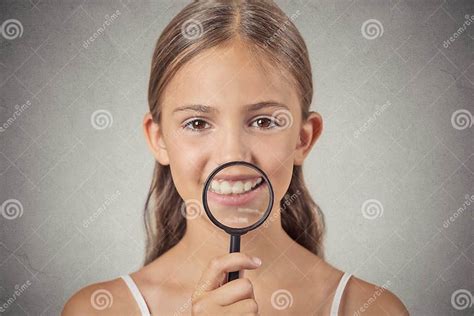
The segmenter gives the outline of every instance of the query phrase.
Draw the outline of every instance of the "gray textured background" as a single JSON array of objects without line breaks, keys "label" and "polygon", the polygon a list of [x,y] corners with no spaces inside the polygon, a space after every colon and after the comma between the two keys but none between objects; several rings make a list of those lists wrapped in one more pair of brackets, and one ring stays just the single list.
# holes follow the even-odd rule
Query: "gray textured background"
[{"label": "gray textured background", "polygon": [[[442,45],[466,22],[466,15],[474,15],[474,1],[413,0],[373,1],[283,1],[277,1],[288,15],[301,11],[295,22],[307,43],[311,55],[316,91],[312,108],[322,114],[326,128],[305,164],[305,176],[315,199],[326,215],[328,229],[326,247],[328,261],[343,270],[376,284],[389,284],[388,288],[400,297],[413,315],[472,314],[474,308],[455,300],[466,294],[472,305],[473,283],[473,204],[469,200],[473,194],[473,87],[474,77],[473,56],[474,22],[449,45]],[[142,210],[152,173],[153,158],[147,149],[141,126],[142,117],[147,110],[146,94],[152,50],[162,29],[187,1],[60,1],[1,1],[0,22],[13,18],[21,22],[22,34],[0,36],[0,127],[0,160],[2,213],[0,231],[0,304],[13,299],[5,314],[19,315],[58,314],[67,298],[84,285],[129,273],[140,267],[144,253]],[[87,49],[83,43],[118,9],[121,13]],[[379,20],[379,36],[371,40],[360,28],[369,18]],[[98,110],[108,110],[105,129],[98,128],[90,120]],[[370,199],[376,199],[383,208],[365,210],[363,204]],[[19,297],[14,294],[16,286],[25,288]]]}]

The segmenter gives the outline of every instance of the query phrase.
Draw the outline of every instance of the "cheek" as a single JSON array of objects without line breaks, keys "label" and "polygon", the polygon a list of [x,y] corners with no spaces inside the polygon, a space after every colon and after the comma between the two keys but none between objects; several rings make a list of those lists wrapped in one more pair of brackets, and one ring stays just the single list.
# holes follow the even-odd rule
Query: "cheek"
[{"label": "cheek", "polygon": [[276,170],[277,167],[286,168],[290,169],[293,164],[293,158],[295,154],[296,141],[295,138],[296,137],[289,132],[287,133],[281,133],[265,139],[259,142],[258,148],[257,155],[260,161],[272,168],[268,170]]},{"label": "cheek", "polygon": [[195,183],[203,181],[202,176],[202,172],[205,161],[205,154],[202,145],[196,141],[191,143],[181,141],[178,146],[177,142],[168,147],[168,153],[170,157],[170,166],[174,182],[177,189],[183,199],[199,199],[201,193],[199,190],[199,186]]},{"label": "cheek", "polygon": [[295,150],[294,149],[296,144],[294,140],[288,136],[279,139],[266,142],[261,148],[258,160],[261,164],[263,169],[269,177],[273,187],[275,198],[275,204],[282,199],[288,188],[291,181],[293,170],[293,158]]},{"label": "cheek", "polygon": [[270,180],[274,191],[274,204],[278,203],[283,197],[287,190],[291,181],[293,165],[287,166],[288,165],[283,166],[283,165],[279,163],[275,165],[269,166],[265,169]]}]

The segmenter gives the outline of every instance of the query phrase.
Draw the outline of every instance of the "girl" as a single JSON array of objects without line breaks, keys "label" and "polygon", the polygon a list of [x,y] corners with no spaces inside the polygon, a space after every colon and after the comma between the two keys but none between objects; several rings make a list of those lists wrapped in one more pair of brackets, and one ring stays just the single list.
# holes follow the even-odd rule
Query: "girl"
[{"label": "girl", "polygon": [[[399,299],[392,293],[337,269],[325,261],[323,249],[324,218],[307,189],[303,179],[302,164],[322,131],[322,118],[318,113],[310,111],[313,93],[311,68],[305,43],[292,21],[271,1],[217,1],[196,1],[186,6],[166,27],[159,38],[153,55],[148,94],[150,112],[146,114],[143,123],[145,136],[156,163],[145,211],[145,221],[148,234],[146,260],[143,268],[131,274],[85,287],[71,297],[64,308],[63,315],[104,313],[134,315],[241,315],[346,315],[363,312],[367,315],[406,315],[407,311]],[[242,252],[228,254],[229,236],[213,225],[202,210],[201,193],[207,176],[219,165],[236,159],[254,163],[266,172],[273,186],[276,199],[271,214],[263,226],[242,236]],[[241,270],[241,278],[226,283],[226,273]]]}]

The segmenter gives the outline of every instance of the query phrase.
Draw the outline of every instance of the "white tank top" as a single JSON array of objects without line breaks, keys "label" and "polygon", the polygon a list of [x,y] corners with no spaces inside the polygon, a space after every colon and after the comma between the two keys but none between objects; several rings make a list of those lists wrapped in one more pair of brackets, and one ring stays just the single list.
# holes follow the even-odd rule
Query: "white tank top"
[{"label": "white tank top", "polygon": [[143,297],[138,288],[133,280],[130,276],[131,275],[122,275],[121,277],[125,282],[130,290],[132,295],[137,303],[140,310],[142,316],[149,316],[151,315],[149,310]]},{"label": "white tank top", "polygon": [[[132,278],[128,275],[122,275],[121,278],[123,279],[130,290],[132,295],[137,303],[140,310],[142,316],[150,316],[151,314],[145,301],[141,293]],[[330,316],[338,316],[339,307],[343,292],[349,279],[351,274],[346,271],[340,280],[335,292],[330,311]]]}]

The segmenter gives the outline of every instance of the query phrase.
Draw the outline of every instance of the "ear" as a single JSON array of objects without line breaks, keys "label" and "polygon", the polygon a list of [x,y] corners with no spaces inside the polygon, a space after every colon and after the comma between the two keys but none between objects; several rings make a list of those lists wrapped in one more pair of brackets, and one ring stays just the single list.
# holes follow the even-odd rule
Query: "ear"
[{"label": "ear", "polygon": [[318,139],[322,131],[323,127],[323,123],[321,115],[319,113],[311,111],[306,121],[302,125],[299,135],[299,139],[296,148],[296,153],[294,159],[294,165],[302,165],[304,160],[309,153],[317,139]]},{"label": "ear", "polygon": [[145,115],[143,122],[143,128],[147,143],[155,158],[160,164],[165,165],[169,165],[169,159],[168,152],[166,148],[166,145],[164,141],[162,130],[159,124],[153,121],[152,115],[148,111]]}]

